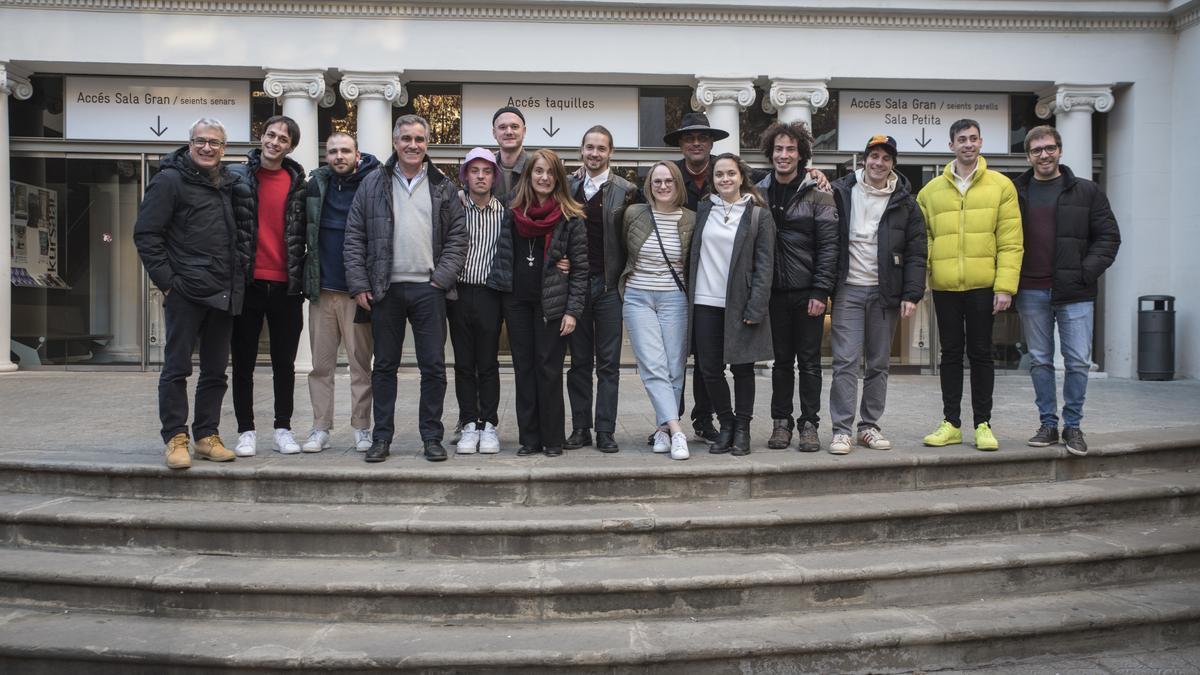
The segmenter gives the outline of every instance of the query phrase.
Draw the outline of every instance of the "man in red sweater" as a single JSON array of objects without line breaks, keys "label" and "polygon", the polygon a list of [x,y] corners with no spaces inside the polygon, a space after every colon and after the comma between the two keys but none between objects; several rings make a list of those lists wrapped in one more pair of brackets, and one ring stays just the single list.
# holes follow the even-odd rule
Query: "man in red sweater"
[{"label": "man in red sweater", "polygon": [[276,451],[290,455],[301,451],[291,429],[295,382],[294,365],[303,323],[303,267],[306,239],[304,217],[305,169],[288,157],[300,139],[299,125],[287,116],[274,116],[267,120],[260,138],[261,148],[250,151],[247,162],[232,169],[239,178],[233,189],[233,202],[239,229],[239,250],[247,267],[246,294],[242,314],[235,318],[232,335],[233,402],[240,436],[233,452],[242,457],[256,454],[256,433],[253,405],[253,378],[264,319],[268,327],[274,394],[274,446]]}]

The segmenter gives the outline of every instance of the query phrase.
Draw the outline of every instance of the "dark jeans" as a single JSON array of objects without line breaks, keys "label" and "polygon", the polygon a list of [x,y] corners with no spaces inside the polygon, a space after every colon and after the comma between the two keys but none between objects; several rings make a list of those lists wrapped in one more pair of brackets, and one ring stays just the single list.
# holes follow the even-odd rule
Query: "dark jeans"
[{"label": "dark jeans", "polygon": [[824,315],[814,317],[808,316],[808,304],[812,294],[808,291],[790,291],[772,290],[769,307],[775,361],[772,372],[771,415],[773,419],[792,419],[793,407],[793,390],[797,379],[801,413],[798,420],[818,427],[822,381],[820,354],[823,335]]},{"label": "dark jeans", "polygon": [[567,337],[572,362],[567,374],[567,387],[572,413],[572,428],[592,429],[592,371],[595,367],[597,383],[596,387],[595,428],[598,432],[614,432],[617,412],[619,373],[622,333],[622,303],[616,288],[605,290],[603,277],[593,276],[590,281],[590,292],[587,304],[575,330]]},{"label": "dark jeans", "polygon": [[531,448],[562,447],[564,440],[563,367],[567,338],[560,336],[561,320],[544,321],[540,300],[533,302],[513,299],[511,295],[505,294],[504,310],[515,376],[515,403],[520,445]]},{"label": "dark jeans", "polygon": [[940,377],[945,419],[956,426],[961,426],[961,403],[963,388],[963,363],[964,347],[970,363],[970,380],[974,425],[990,421],[993,403],[994,365],[992,354],[993,308],[993,291],[990,287],[959,292],[933,290],[933,297],[941,346]]},{"label": "dark jeans", "polygon": [[158,391],[161,432],[164,443],[179,433],[186,433],[188,413],[187,379],[192,373],[192,355],[198,339],[200,375],[197,382],[192,437],[199,439],[218,433],[222,401],[227,388],[226,370],[229,359],[233,318],[228,312],[193,302],[174,290],[164,298],[166,341]]},{"label": "dark jeans", "polygon": [[458,425],[489,422],[497,426],[500,385],[498,369],[498,354],[502,312],[501,295],[498,291],[481,286],[461,285],[457,287],[458,299],[447,303],[450,336],[454,353],[455,393],[460,412]]},{"label": "dark jeans", "polygon": [[239,433],[255,429],[253,403],[254,375],[264,318],[269,332],[269,345],[274,395],[274,428],[290,429],[294,405],[295,361],[303,324],[303,295],[288,295],[286,282],[272,282],[256,280],[246,286],[242,313],[233,319],[232,351],[233,401]]},{"label": "dark jeans", "polygon": [[394,434],[395,405],[397,394],[397,370],[401,363],[406,320],[411,327],[418,366],[421,377],[418,409],[419,431],[422,441],[441,441],[443,436],[442,414],[447,383],[445,372],[444,351],[446,332],[446,292],[427,283],[392,283],[382,299],[373,304],[371,315],[374,346],[374,361],[371,377],[373,393],[373,413],[375,424],[372,435],[374,441],[392,442]]},{"label": "dark jeans", "polygon": [[731,404],[730,389],[725,376],[724,345],[724,325],[725,309],[703,305],[693,305],[693,333],[695,340],[696,362],[714,412],[723,427],[731,425],[735,419],[748,425],[753,417],[755,390],[753,363],[729,365],[734,381],[734,398]]}]

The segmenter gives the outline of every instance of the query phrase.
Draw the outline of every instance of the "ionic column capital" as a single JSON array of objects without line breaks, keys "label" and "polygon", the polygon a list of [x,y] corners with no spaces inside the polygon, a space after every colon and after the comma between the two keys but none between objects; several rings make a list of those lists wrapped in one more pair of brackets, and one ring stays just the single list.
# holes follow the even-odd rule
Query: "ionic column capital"
[{"label": "ionic column capital", "polygon": [[804,104],[815,110],[822,108],[829,102],[829,94],[827,86],[828,79],[792,79],[773,76],[768,94],[764,98],[761,105],[764,112],[768,114],[774,114],[780,109],[790,104]]},{"label": "ionic column capital", "polygon": [[343,98],[350,101],[361,99],[381,99],[396,107],[402,107],[408,103],[408,92],[400,78],[403,73],[361,72],[345,72],[341,80],[338,89]]},{"label": "ionic column capital", "polygon": [[1086,85],[1063,83],[1055,83],[1054,88],[1043,93],[1035,107],[1035,114],[1043,120],[1060,113],[1075,111],[1092,112],[1107,112],[1112,109],[1115,101],[1112,92],[1113,84]]},{"label": "ionic column capital", "polygon": [[307,98],[318,102],[321,107],[331,107],[337,99],[333,89],[327,86],[324,71],[320,70],[301,70],[273,69],[268,72],[263,85],[264,91],[270,96],[278,100],[290,98]]},{"label": "ionic column capital", "polygon": [[7,63],[0,62],[0,95],[6,96],[10,95],[19,100],[27,100],[32,96],[33,90],[31,82],[26,76],[19,74]]},{"label": "ionic column capital", "polygon": [[698,77],[691,103],[692,109],[698,112],[705,111],[715,105],[727,104],[736,106],[740,110],[744,110],[755,101],[756,94],[752,78],[728,77]]}]

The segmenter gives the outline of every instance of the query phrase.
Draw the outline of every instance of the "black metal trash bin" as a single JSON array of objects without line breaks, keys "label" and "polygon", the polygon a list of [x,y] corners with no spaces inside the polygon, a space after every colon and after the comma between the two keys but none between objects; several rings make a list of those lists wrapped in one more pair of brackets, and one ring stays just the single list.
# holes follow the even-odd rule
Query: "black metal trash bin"
[{"label": "black metal trash bin", "polygon": [[[1140,380],[1165,381],[1173,380],[1174,373],[1175,337],[1174,329],[1175,323],[1174,296],[1166,295],[1148,295],[1139,297],[1138,320],[1138,376]],[[1152,303],[1153,308],[1145,309],[1145,303]]]}]

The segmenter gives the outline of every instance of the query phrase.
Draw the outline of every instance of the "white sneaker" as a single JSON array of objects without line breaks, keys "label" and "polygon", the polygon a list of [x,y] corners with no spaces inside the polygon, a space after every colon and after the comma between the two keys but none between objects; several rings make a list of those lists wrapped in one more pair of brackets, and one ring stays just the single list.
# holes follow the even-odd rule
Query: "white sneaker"
[{"label": "white sneaker", "polygon": [[328,431],[314,429],[311,430],[307,440],[302,447],[302,451],[306,453],[316,453],[330,447],[330,435]]},{"label": "white sneaker", "polygon": [[365,452],[372,446],[372,438],[370,428],[354,428],[355,450],[359,452]]},{"label": "white sneaker", "polygon": [[845,455],[851,453],[851,436],[839,433],[834,435],[829,448],[829,453],[837,455]]},{"label": "white sneaker", "polygon": [[256,430],[250,430],[240,434],[234,450],[236,457],[248,457],[255,456],[256,452]]},{"label": "white sneaker", "polygon": [[653,450],[654,453],[668,453],[671,449],[671,439],[665,431],[657,430],[654,435]]},{"label": "white sneaker", "polygon": [[479,443],[479,452],[482,454],[497,454],[500,450],[500,444],[496,428],[489,422],[485,422],[484,429],[480,432]]},{"label": "white sneaker", "polygon": [[477,452],[480,440],[480,433],[476,429],[476,424],[472,422],[463,425],[461,429],[461,436],[457,443],[457,454],[473,454]]},{"label": "white sneaker", "polygon": [[673,460],[685,460],[690,458],[690,452],[686,434],[679,432],[671,435],[671,440],[670,455]]},{"label": "white sneaker", "polygon": [[300,446],[295,439],[293,433],[290,429],[280,428],[274,429],[274,439],[276,451],[284,454],[296,454],[301,452]]},{"label": "white sneaker", "polygon": [[891,450],[891,443],[882,435],[881,431],[873,427],[867,427],[860,432],[859,439],[859,444],[875,450]]}]

